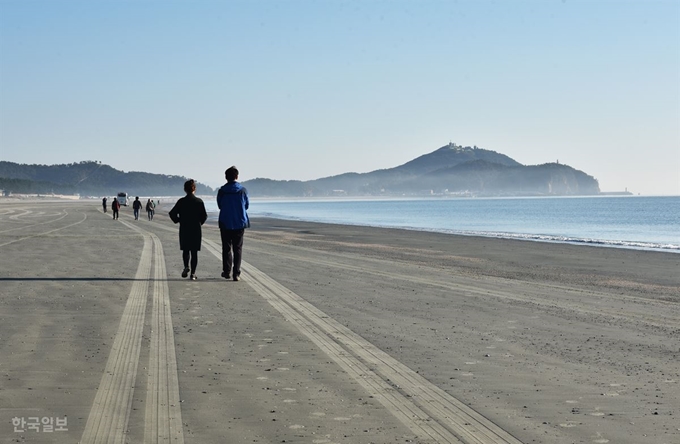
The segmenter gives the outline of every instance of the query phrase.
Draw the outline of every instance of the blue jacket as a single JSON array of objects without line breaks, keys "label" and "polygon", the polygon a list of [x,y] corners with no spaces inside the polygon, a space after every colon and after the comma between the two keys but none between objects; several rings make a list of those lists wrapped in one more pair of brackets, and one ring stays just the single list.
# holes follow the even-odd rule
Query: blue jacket
[{"label": "blue jacket", "polygon": [[237,230],[247,228],[251,225],[246,211],[249,207],[249,201],[247,191],[239,182],[232,182],[224,185],[218,191],[216,201],[220,210],[219,217],[219,226],[223,229]]}]

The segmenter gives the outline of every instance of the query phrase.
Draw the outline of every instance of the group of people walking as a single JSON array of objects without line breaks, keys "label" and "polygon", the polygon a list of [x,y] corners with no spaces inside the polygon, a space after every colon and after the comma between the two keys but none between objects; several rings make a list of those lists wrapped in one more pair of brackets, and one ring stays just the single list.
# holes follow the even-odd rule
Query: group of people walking
[{"label": "group of people walking", "polygon": [[[219,211],[219,226],[222,243],[222,260],[223,264],[221,276],[226,279],[232,279],[239,282],[241,271],[242,245],[245,229],[250,226],[248,215],[249,201],[247,191],[238,181],[239,170],[233,165],[225,171],[226,184],[219,189],[216,200]],[[191,280],[196,280],[196,270],[198,262],[198,252],[201,248],[202,232],[202,226],[208,218],[203,201],[195,195],[196,185],[194,179],[189,179],[184,185],[185,197],[179,199],[168,215],[174,223],[179,223],[179,238],[184,266],[182,277],[189,276]]]},{"label": "group of people walking", "polygon": [[[114,198],[111,204],[111,207],[113,215],[113,220],[114,220],[118,219],[119,215],[120,204],[116,198],[114,196]],[[103,212],[106,213],[107,211],[107,199],[105,196],[102,200]]]},{"label": "group of people walking", "polygon": [[[133,212],[135,220],[139,220],[139,214],[142,208],[142,204],[137,195],[133,204]],[[146,206],[147,215],[149,221],[153,220],[155,209],[155,205],[151,199],[148,199]]]},{"label": "group of people walking", "polygon": [[[119,215],[120,206],[120,202],[114,196],[111,206],[112,211],[114,220],[118,219]],[[151,199],[148,199],[146,206],[146,209],[149,221],[153,220],[153,218],[155,211],[155,205]],[[142,204],[137,195],[133,204],[133,211],[135,220],[139,220],[139,213],[142,207]],[[103,212],[106,213],[107,211],[107,196],[102,199]]]}]

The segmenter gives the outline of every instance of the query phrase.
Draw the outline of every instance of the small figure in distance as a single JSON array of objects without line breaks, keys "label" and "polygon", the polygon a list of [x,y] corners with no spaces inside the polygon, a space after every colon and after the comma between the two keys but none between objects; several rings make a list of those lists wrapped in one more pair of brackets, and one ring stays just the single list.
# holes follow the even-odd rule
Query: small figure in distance
[{"label": "small figure in distance", "polygon": [[216,200],[219,210],[219,226],[221,235],[223,268],[222,277],[229,279],[231,272],[234,281],[240,280],[243,240],[245,228],[251,227],[246,210],[250,207],[247,191],[238,181],[239,170],[233,165],[225,171],[226,184],[219,189]]},{"label": "small figure in distance", "polygon": [[113,219],[116,220],[118,219],[119,214],[120,204],[117,198],[114,197],[111,206],[113,214]]},{"label": "small figure in distance", "polygon": [[105,196],[102,200],[103,212],[106,213],[107,211],[107,199]]},{"label": "small figure in distance", "polygon": [[202,200],[194,195],[196,188],[195,182],[192,178],[184,183],[184,191],[188,194],[184,197],[179,199],[169,213],[172,222],[180,224],[179,231],[180,248],[183,253],[183,257],[184,269],[181,276],[185,278],[190,273],[190,280],[196,280],[196,270],[198,262],[198,252],[201,248],[202,232],[202,226],[207,219],[207,214],[204,203]]},{"label": "small figure in distance", "polygon": [[146,206],[147,216],[148,214],[148,219],[150,222],[153,218],[154,214],[154,208],[155,208],[152,200],[150,199],[148,199]]},{"label": "small figure in distance", "polygon": [[139,213],[142,207],[141,201],[140,201],[138,195],[137,197],[136,195],[135,200],[133,203],[133,211],[135,220],[138,220],[139,218]]}]

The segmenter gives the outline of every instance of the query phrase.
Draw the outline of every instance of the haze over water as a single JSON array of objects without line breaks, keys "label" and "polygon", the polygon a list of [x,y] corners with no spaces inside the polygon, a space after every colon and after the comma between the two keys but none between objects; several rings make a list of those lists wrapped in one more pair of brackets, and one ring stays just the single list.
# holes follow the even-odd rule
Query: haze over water
[{"label": "haze over water", "polygon": [[[359,200],[251,200],[249,215],[317,222],[399,228],[460,234],[550,242],[558,242],[661,251],[680,252],[680,196],[648,197],[625,197],[512,198],[454,199],[429,198],[421,199]],[[214,201],[207,201],[206,205],[213,218],[217,218],[217,209]]]}]

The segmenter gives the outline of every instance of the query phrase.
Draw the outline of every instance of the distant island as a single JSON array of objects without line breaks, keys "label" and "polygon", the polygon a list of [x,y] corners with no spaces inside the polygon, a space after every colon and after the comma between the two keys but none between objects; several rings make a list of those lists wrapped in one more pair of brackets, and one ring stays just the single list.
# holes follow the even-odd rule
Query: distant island
[{"label": "distant island", "polygon": [[[251,197],[314,197],[433,196],[582,196],[603,194],[595,177],[558,162],[539,165],[523,165],[509,157],[494,151],[450,143],[441,148],[396,167],[364,173],[348,173],[307,181],[258,178],[243,182]],[[57,165],[29,165],[0,161],[0,188],[4,193],[59,194],[78,194],[82,196],[111,196],[121,191],[140,196],[180,195],[186,177],[140,172],[124,172],[96,161]],[[199,182],[196,194],[212,195],[217,191]],[[631,194],[626,191],[617,194]]]},{"label": "distant island", "polygon": [[243,182],[251,196],[275,197],[384,196],[418,196],[429,195],[452,196],[580,196],[601,194],[598,181],[590,175],[560,163],[548,163],[540,165],[525,166],[505,155],[476,147],[462,146],[449,144],[397,167],[364,173],[348,173],[309,181],[256,179]]}]

